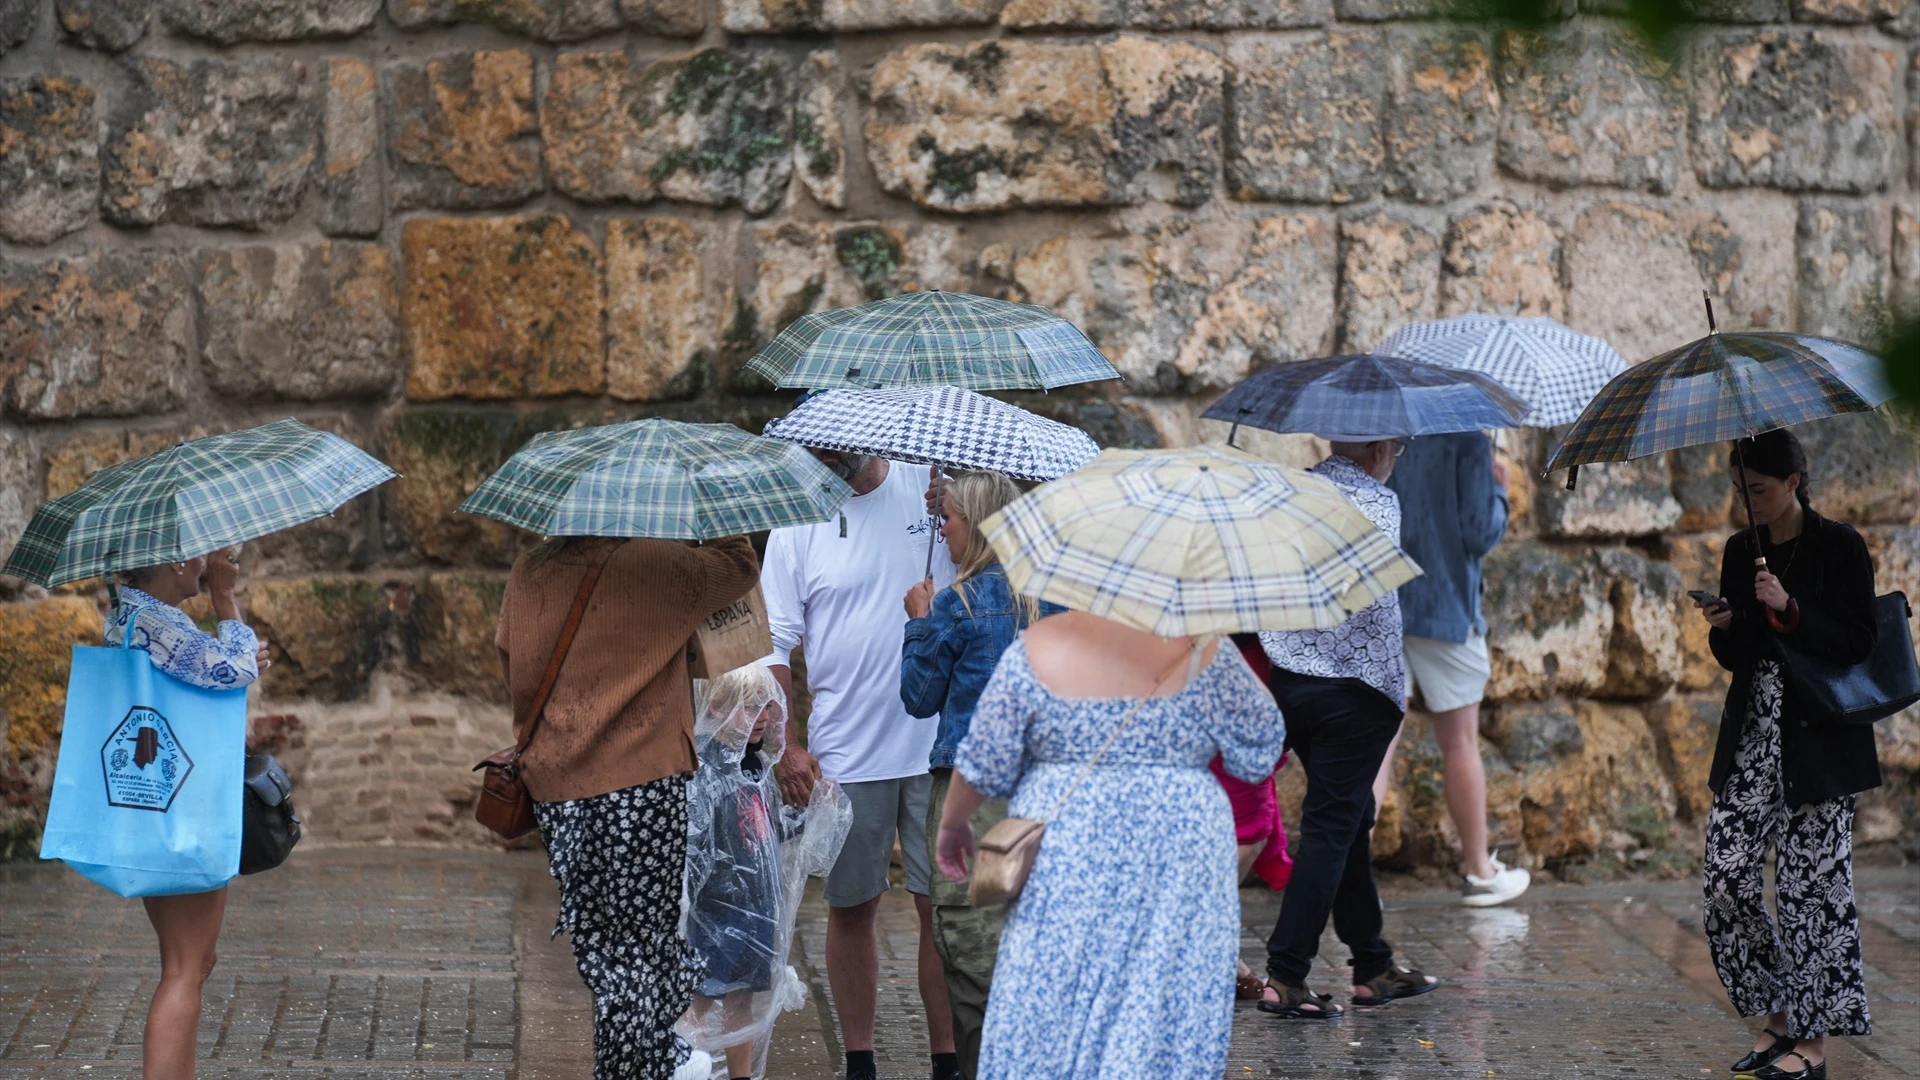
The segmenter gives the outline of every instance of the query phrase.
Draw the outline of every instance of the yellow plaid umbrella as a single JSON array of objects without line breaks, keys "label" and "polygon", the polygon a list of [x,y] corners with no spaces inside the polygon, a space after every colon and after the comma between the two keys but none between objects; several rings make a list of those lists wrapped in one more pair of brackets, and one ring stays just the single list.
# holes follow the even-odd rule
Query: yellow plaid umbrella
[{"label": "yellow plaid umbrella", "polygon": [[1227,448],[1198,447],[1171,451],[1107,450],[1070,475],[1040,486],[982,524],[1016,591],[1167,637],[1335,627],[1420,573],[1419,568],[1329,481],[1311,473],[1267,463]]}]

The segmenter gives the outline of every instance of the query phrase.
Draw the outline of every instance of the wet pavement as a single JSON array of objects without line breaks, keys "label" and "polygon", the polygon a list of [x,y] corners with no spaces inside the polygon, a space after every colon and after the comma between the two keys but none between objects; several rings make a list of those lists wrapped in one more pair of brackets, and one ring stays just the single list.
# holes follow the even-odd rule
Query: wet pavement
[{"label": "wet pavement", "polygon": [[[588,1002],[563,941],[548,942],[555,899],[541,856],[375,849],[302,852],[284,869],[236,884],[200,1031],[204,1080],[268,1078],[582,1080],[592,1075]],[[1698,930],[1697,885],[1683,882],[1538,888],[1515,907],[1470,912],[1444,891],[1388,890],[1388,933],[1409,961],[1447,980],[1433,995],[1325,1023],[1275,1021],[1243,1005],[1237,1012],[1228,1077],[1396,1080],[1564,1076],[1712,1077],[1745,1048],[1748,1030],[1725,1005]],[[112,897],[57,866],[0,865],[0,1080],[137,1077],[144,1004],[158,970],[149,929],[137,903]],[[1875,1035],[1829,1044],[1833,1078],[1920,1077],[1920,868],[1861,870],[1863,934]],[[784,1016],[769,1067],[774,1078],[828,1080],[840,1056],[821,957],[825,919],[816,895],[804,910],[795,966],[813,989],[808,1007]],[[897,890],[885,906],[879,1054],[884,1077],[926,1076],[925,1037],[914,986],[914,919]],[[1244,891],[1246,957],[1258,966],[1278,897],[1263,889]],[[1342,971],[1327,967],[1314,983],[1345,998]],[[1339,963],[1345,955],[1330,937],[1323,955]]]}]

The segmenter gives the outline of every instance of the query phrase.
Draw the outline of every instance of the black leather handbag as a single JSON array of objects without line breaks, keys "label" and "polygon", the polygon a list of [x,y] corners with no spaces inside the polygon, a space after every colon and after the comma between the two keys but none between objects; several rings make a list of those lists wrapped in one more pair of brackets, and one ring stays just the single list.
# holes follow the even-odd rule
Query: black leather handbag
[{"label": "black leather handbag", "polygon": [[1877,640],[1869,658],[1855,665],[1845,665],[1814,656],[1777,638],[1784,680],[1798,707],[1811,719],[1827,724],[1869,725],[1920,701],[1920,665],[1916,663],[1909,623],[1912,611],[1904,594],[1897,592],[1878,597],[1875,602]]},{"label": "black leather handbag", "polygon": [[273,869],[284,862],[301,838],[301,821],[295,813],[290,797],[292,784],[282,765],[270,754],[249,754],[245,763],[245,787],[240,874],[247,875]]}]

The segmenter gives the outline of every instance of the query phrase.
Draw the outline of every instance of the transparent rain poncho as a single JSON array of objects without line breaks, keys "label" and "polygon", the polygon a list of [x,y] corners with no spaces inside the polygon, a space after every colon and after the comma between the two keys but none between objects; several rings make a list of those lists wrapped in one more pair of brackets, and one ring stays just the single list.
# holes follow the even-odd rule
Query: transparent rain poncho
[{"label": "transparent rain poncho", "polygon": [[753,663],[712,680],[695,683],[697,771],[690,786],[685,911],[687,940],[708,968],[693,1003],[677,1028],[691,1045],[714,1056],[714,1078],[728,1078],[727,1048],[752,1046],[752,1076],[764,1076],[766,1051],[778,1014],[807,1004],[807,990],[787,960],[807,876],[827,873],[838,855],[851,825],[851,802],[834,782],[822,780],[805,807],[785,806],[772,769],[785,749],[785,696],[768,668]]}]

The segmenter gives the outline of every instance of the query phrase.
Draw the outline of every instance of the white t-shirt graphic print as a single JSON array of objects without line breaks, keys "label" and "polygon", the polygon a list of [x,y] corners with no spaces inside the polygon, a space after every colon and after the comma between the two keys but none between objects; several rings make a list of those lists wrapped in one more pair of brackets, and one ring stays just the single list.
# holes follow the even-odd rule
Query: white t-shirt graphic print
[{"label": "white t-shirt graphic print", "polygon": [[[769,537],[761,577],[775,650],[767,663],[789,664],[794,647],[804,646],[807,685],[813,697],[806,740],[824,775],[847,783],[891,779],[926,774],[939,717],[917,719],[908,715],[900,700],[901,659],[906,616],[902,601],[909,588],[925,576],[930,523],[924,504],[930,469],[891,461],[885,481],[873,491],[849,500],[840,514],[820,524],[774,530]],[[936,543],[932,570],[936,589],[952,583],[955,569],[944,543]]]}]

